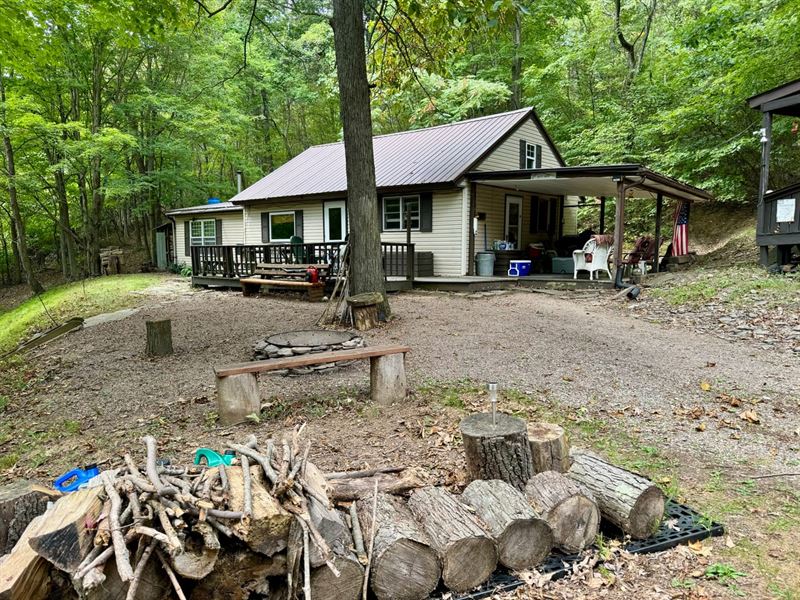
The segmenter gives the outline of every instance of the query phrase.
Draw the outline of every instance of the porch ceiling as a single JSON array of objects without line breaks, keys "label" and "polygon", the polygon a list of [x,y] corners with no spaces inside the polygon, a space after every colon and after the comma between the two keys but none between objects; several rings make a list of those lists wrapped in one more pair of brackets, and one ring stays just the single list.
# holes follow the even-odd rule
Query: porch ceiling
[{"label": "porch ceiling", "polygon": [[523,192],[570,196],[596,196],[617,197],[617,182],[621,179],[626,183],[626,197],[655,199],[660,192],[665,197],[694,201],[710,200],[712,196],[703,190],[650,170],[638,165],[602,165],[598,166],[568,167],[549,169],[534,169],[510,171],[482,172],[469,172],[469,179],[476,183],[495,186]]}]

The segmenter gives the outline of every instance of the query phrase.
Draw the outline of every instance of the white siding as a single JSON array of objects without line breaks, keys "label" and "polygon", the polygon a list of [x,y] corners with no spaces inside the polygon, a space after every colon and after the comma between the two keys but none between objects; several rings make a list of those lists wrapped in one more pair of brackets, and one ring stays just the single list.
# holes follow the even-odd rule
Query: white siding
[{"label": "white siding", "polygon": [[176,263],[179,264],[191,265],[191,257],[185,253],[185,222],[198,219],[214,219],[222,221],[222,244],[229,245],[244,244],[244,237],[243,216],[241,211],[234,212],[177,216],[175,218],[175,249]]},{"label": "white siding", "polygon": [[567,236],[570,235],[577,235],[578,231],[577,230],[578,226],[577,219],[578,212],[577,205],[579,201],[579,198],[575,196],[569,196],[565,198],[565,203],[564,214],[563,235]]},{"label": "white siding", "polygon": [[323,204],[321,200],[302,200],[294,201],[288,200],[286,201],[269,201],[248,203],[246,207],[246,220],[245,235],[246,243],[250,245],[258,245],[264,243],[261,236],[261,213],[267,212],[303,210],[303,242],[308,243],[320,243],[324,241],[323,226]]},{"label": "white siding", "polygon": [[543,168],[554,168],[562,165],[547,143],[544,137],[534,121],[530,119],[527,120],[477,166],[475,170],[484,171],[516,170],[520,168],[520,140],[524,139],[529,143],[539,144],[542,148],[542,159],[541,164]]},{"label": "white siding", "polygon": [[[464,256],[464,221],[466,214],[464,210],[464,194],[460,188],[445,192],[436,192],[432,194],[432,232],[412,232],[411,239],[416,251],[429,251],[433,253],[434,261],[434,276],[456,276],[464,274],[463,266]],[[385,242],[406,243],[406,232],[383,232],[380,239]]]}]

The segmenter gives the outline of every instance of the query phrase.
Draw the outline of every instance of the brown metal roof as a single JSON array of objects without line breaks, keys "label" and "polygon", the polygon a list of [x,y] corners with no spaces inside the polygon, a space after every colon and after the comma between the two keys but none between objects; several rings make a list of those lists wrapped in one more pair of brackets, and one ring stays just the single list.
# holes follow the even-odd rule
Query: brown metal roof
[{"label": "brown metal roof", "polygon": [[[373,138],[377,188],[386,188],[453,183],[463,175],[491,149],[533,113],[532,107],[515,111],[422,129],[377,136]],[[344,193],[347,189],[345,166],[344,144],[340,142],[311,147],[232,198],[231,202],[337,193]]]}]

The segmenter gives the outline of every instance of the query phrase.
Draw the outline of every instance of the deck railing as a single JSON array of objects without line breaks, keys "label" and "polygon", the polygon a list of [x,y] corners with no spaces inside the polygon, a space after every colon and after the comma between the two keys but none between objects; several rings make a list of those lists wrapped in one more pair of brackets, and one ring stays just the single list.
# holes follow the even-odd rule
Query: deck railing
[{"label": "deck railing", "polygon": [[[196,277],[212,277],[234,279],[252,274],[259,263],[283,264],[331,264],[332,275],[338,274],[340,253],[344,246],[340,243],[303,243],[299,244],[226,245],[191,246],[192,274]],[[414,274],[414,244],[382,242],[382,259],[385,276],[403,277],[413,282]]]}]

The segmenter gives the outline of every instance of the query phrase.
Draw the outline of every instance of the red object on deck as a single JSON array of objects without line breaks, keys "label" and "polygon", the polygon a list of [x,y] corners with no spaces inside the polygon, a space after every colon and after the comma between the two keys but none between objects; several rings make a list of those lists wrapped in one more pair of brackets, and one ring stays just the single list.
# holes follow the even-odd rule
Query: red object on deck
[{"label": "red object on deck", "polygon": [[315,283],[319,282],[319,270],[315,267],[311,267],[307,268],[306,273],[306,279],[308,282]]}]

